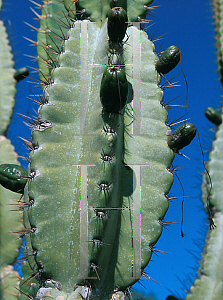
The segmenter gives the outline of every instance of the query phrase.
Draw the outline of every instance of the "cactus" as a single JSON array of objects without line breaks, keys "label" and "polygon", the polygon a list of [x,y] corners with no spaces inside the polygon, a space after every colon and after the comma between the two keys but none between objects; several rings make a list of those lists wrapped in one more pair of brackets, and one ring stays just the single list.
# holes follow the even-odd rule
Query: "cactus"
[{"label": "cactus", "polygon": [[0,126],[0,135],[5,134],[9,125],[13,110],[15,93],[16,92],[15,85],[16,81],[13,76],[15,70],[13,69],[14,65],[12,58],[11,49],[8,43],[7,35],[2,20],[0,23],[0,37],[1,35],[0,49],[1,57],[0,55],[1,76],[0,85],[1,95],[0,104],[1,108],[0,113],[0,117],[1,121]]},{"label": "cactus", "polygon": [[[91,293],[99,299],[110,299],[120,291],[124,291],[139,279],[143,270],[149,261],[155,245],[162,232],[162,220],[168,207],[167,195],[172,184],[172,176],[168,170],[172,162],[174,155],[166,143],[167,139],[166,133],[169,129],[166,125],[167,112],[161,104],[162,91],[159,85],[160,76],[155,69],[155,62],[158,58],[154,54],[153,45],[142,31],[133,26],[128,28],[125,39],[119,35],[114,39],[117,31],[111,17],[107,23],[101,6],[102,15],[97,22],[89,22],[78,21],[69,29],[60,54],[56,58],[58,66],[51,72],[49,81],[45,87],[37,121],[32,121],[32,151],[30,157],[30,179],[24,195],[26,203],[23,218],[27,233],[25,237],[29,264],[43,286],[39,291],[42,296],[78,297],[83,288],[78,286],[91,283]],[[94,21],[94,9],[83,2],[79,1],[79,5],[86,9],[86,13]],[[49,279],[56,288],[45,287],[44,282]],[[146,226],[141,228],[141,247],[140,243],[140,209],[141,221]],[[130,104],[132,100],[132,85],[134,94],[133,111]],[[55,238],[48,238],[47,232],[55,233]],[[46,169],[43,162],[47,159],[50,163]],[[131,130],[132,118],[136,119]],[[138,103],[141,95],[141,111]],[[127,13],[131,10],[127,4]],[[114,22],[119,22],[120,15]],[[147,224],[151,226],[148,233]],[[111,25],[111,32],[107,30]],[[139,86],[135,89],[137,81]],[[142,146],[143,152],[139,153]]]},{"label": "cactus", "polygon": [[[0,298],[4,300],[14,300],[18,299],[19,293],[15,288],[19,286],[20,277],[17,271],[13,268],[12,264],[14,264],[19,254],[19,252],[22,242],[22,238],[19,233],[19,232],[23,230],[22,219],[22,215],[19,209],[21,197],[16,192],[18,191],[18,187],[11,191],[3,187],[4,185],[0,187]],[[15,152],[10,140],[4,136],[7,132],[13,111],[16,88],[16,83],[23,79],[29,74],[29,70],[26,68],[15,70],[14,67],[13,57],[9,43],[7,33],[2,20],[0,20],[1,41],[0,46],[0,71],[1,75],[0,88],[1,99],[0,100],[0,163],[2,167],[3,162],[7,162],[7,166],[15,166],[16,163],[16,169],[20,168],[18,160],[18,156]],[[1,167],[1,181],[5,179],[5,175],[10,177],[11,175],[4,173],[3,169],[7,170]],[[11,181],[10,186],[10,190],[13,185]],[[2,2],[0,2],[0,9],[2,5]]]},{"label": "cactus", "polygon": [[[223,252],[223,241],[222,237],[223,223],[223,206],[221,194],[222,194],[221,175],[222,170],[220,166],[222,162],[222,130],[223,132],[222,123],[222,115],[219,116],[219,113],[208,108],[205,112],[208,119],[214,123],[217,127],[217,131],[209,157],[208,165],[207,165],[211,178],[211,180],[204,175],[203,177],[202,192],[202,201],[204,202],[204,206],[207,213],[211,210],[215,221],[216,227],[214,231],[209,230],[207,236],[201,263],[198,272],[198,277],[195,281],[188,294],[185,300],[201,299],[205,299],[209,300],[220,299],[223,297],[223,266],[222,262]],[[222,45],[221,38],[223,31],[221,23],[221,17],[223,10],[223,5],[222,1],[217,1],[217,0],[212,3],[214,12],[216,31],[218,67],[218,72],[220,77],[220,81],[222,84]],[[211,208],[209,208],[207,203],[204,198],[206,197],[208,193],[211,193],[209,201],[210,201]],[[217,118],[210,118],[210,112],[213,111],[216,116],[216,112],[218,113]]]},{"label": "cactus", "polygon": [[[1,253],[0,258],[0,295],[1,299],[8,300],[14,300],[18,299],[18,291],[15,290],[15,286],[19,287],[19,277],[18,272],[14,271],[12,265],[15,261],[19,253],[19,249],[21,246],[21,237],[18,236],[18,232],[23,229],[22,222],[22,216],[17,207],[16,204],[19,204],[21,196],[0,186],[0,217],[0,228],[1,232],[0,239],[0,246],[1,244],[0,253]],[[4,137],[5,136],[0,136],[0,163],[7,161],[13,163],[18,163],[16,154],[9,140]]]},{"label": "cactus", "polygon": [[[107,180],[106,179],[106,183],[97,181],[97,178],[95,178],[95,174],[99,174],[101,172],[98,166],[98,170],[94,171],[93,167],[91,167],[92,170],[88,172],[89,180],[89,186],[92,190],[94,189],[96,190],[92,193],[89,189],[89,193],[93,198],[94,193],[95,193],[99,192],[100,198],[100,200],[104,200],[102,198],[110,197],[114,190],[118,189],[116,181],[113,182],[113,179]],[[118,140],[116,141],[114,147],[118,147],[114,149],[120,149],[120,145],[122,144],[122,139],[121,134],[119,134],[122,130],[122,123],[123,123],[121,114],[112,124],[104,125],[104,121],[103,120],[102,122],[102,116],[100,116],[100,106],[101,108],[100,98],[97,99],[97,104],[99,107],[98,111],[94,117],[94,119],[92,116],[91,125],[94,121],[97,127],[98,125],[97,129],[104,126],[104,131],[106,131],[106,128],[108,128],[112,126],[112,128],[117,130],[117,137],[114,138]],[[44,150],[42,151],[35,149],[34,154],[32,154],[31,171],[32,172],[36,170],[33,166],[38,164],[38,166],[40,165],[40,158],[42,162],[42,160],[45,160],[41,158],[42,154],[43,156],[45,155]],[[93,256],[94,254],[96,258],[98,254],[97,252],[104,251],[105,253],[110,243],[110,241],[104,240],[103,241],[105,245],[102,245],[102,250],[99,251],[92,241],[92,243],[88,242],[92,239],[89,236],[89,240],[85,241],[88,245],[88,249],[92,248]],[[38,132],[34,131],[33,135],[36,140],[41,139],[41,142],[45,144],[45,143],[42,137],[46,138],[48,137],[44,137],[47,135],[47,131],[53,131],[55,126],[55,124],[54,123],[54,127],[47,129],[42,132]],[[54,110],[57,108],[52,105],[47,107],[45,106],[42,107],[39,113],[40,113],[42,119],[47,119],[48,121],[48,116],[44,117],[44,115],[48,114],[48,115],[52,113],[50,112]],[[114,153],[108,153],[105,146],[103,148],[103,152],[101,148],[101,146],[99,150],[95,151],[95,157],[97,153],[98,157],[95,162],[99,165],[101,161],[100,162],[100,157],[109,156],[108,154],[114,155],[112,154]],[[52,84],[52,88],[51,86],[44,90],[45,96],[47,96],[47,101],[52,102],[55,104],[52,98],[56,88]],[[30,192],[31,196],[29,197],[32,197],[31,191],[34,190],[34,198],[35,196],[35,192],[37,191],[36,182],[40,181],[41,179],[42,172],[41,171],[40,176],[36,177],[30,181]],[[127,136],[126,137],[126,143],[131,146],[129,146],[131,151],[137,151],[137,148],[134,149],[135,145],[133,141]],[[65,52],[63,58],[61,58],[61,62],[59,59],[58,65],[61,64],[60,67],[61,69],[61,66],[64,62],[66,58],[66,44],[69,50],[69,39],[65,42],[64,49],[65,47]],[[59,78],[58,76],[64,75],[59,73],[59,68],[52,72],[52,77],[55,81]],[[124,54],[127,58],[129,54],[128,52],[128,46],[131,45],[131,35],[133,34],[129,34],[130,37],[128,42],[123,46],[127,49]],[[101,282],[98,282],[102,280],[103,276],[103,271],[101,271],[98,267],[97,272],[98,270],[98,275],[100,279],[96,280],[98,285],[100,286]],[[87,15],[89,15],[93,14],[95,19],[99,18],[98,17],[98,12],[91,12],[91,8],[88,8]],[[116,153],[119,151],[115,150],[115,154],[112,159],[116,160],[118,165],[122,159],[122,157],[118,157]],[[36,221],[38,224],[39,220],[35,219],[36,213],[34,216],[34,212],[33,212],[30,217],[34,223],[31,224],[33,225]],[[52,290],[50,291],[55,291],[53,282],[49,283],[48,284],[47,288]],[[128,81],[131,82],[131,79],[128,73],[129,73],[129,67],[126,66],[127,71],[126,72]],[[92,141],[92,153],[94,153],[95,146],[97,142],[93,140]],[[128,157],[124,156],[124,162],[127,164],[131,164]],[[34,238],[32,237],[33,241],[34,240],[38,238],[38,234],[34,233],[31,235],[35,237]],[[50,153],[50,158],[48,155],[46,160],[47,162],[49,161],[50,163],[52,157]],[[128,172],[125,174],[129,174],[129,170],[125,167],[124,166],[123,173],[124,171]],[[92,273],[94,277],[98,277],[94,269]],[[128,122],[127,115],[124,119],[125,124],[129,123]],[[87,141],[83,141],[84,146],[87,149]],[[95,81],[100,88],[100,80],[96,81],[96,78]],[[67,80],[71,80],[71,76],[74,76],[73,72],[72,75],[69,76]],[[60,86],[58,86],[58,93],[59,91],[62,93],[62,89],[60,90]],[[88,151],[87,153],[88,150],[85,150],[84,153],[87,157]],[[87,127],[90,128],[91,132],[93,131],[93,128],[90,126]],[[92,218],[92,223],[94,223],[96,219]],[[72,166],[71,170],[78,167]],[[26,221],[24,225],[29,226],[29,225]],[[127,66],[128,60],[124,62]],[[163,113],[163,118],[165,121],[165,116]],[[165,141],[167,141],[167,136],[165,136]],[[103,33],[102,29],[100,29],[101,34]],[[89,227],[89,231],[93,230],[92,227],[90,229]],[[89,45],[94,49],[90,43],[89,41]],[[107,61],[105,60],[104,64],[107,64]],[[94,210],[89,212],[93,214]],[[158,235],[160,234],[158,229],[157,231]],[[42,290],[42,294],[43,293],[47,291]],[[133,88],[135,91],[134,86],[134,81],[133,84]],[[148,115],[152,112],[148,111]],[[96,25],[100,28],[101,25]],[[43,125],[47,124],[43,122],[42,125]],[[170,162],[165,164],[167,165],[171,163]],[[32,243],[37,243],[37,240]],[[66,282],[63,286],[64,287],[66,286]],[[63,99],[62,95],[60,101]],[[170,153],[172,152],[167,148]],[[154,3],[154,5],[155,5],[159,3]],[[129,121],[132,121],[131,117]],[[37,146],[35,143],[33,146]],[[75,164],[72,161],[71,164]],[[115,170],[116,166],[115,166],[113,171]],[[126,244],[128,248],[128,243],[126,243]],[[92,102],[92,108],[93,106],[93,102]],[[96,120],[101,120],[100,122]],[[107,185],[102,185],[103,183]],[[102,77],[102,71],[100,74],[101,74]],[[129,107],[129,104],[126,105]],[[26,53],[28,52],[26,49]],[[125,198],[128,196],[124,196]],[[37,256],[37,260],[38,262],[38,258]],[[34,260],[34,264],[36,263]],[[48,279],[50,278],[46,278],[44,279]],[[158,279],[159,282],[159,278],[155,278]],[[79,291],[77,291],[78,295]],[[198,127],[197,123],[196,126]],[[142,145],[139,146],[143,147]],[[127,147],[126,152],[128,149]],[[40,171],[39,168],[37,169]],[[42,80],[45,81],[45,79]],[[94,88],[93,91],[95,91]],[[105,132],[104,134],[106,136]],[[94,162],[91,163],[94,164]],[[122,177],[125,178],[125,176]],[[31,210],[34,211],[34,209]],[[30,260],[32,260],[31,257]],[[122,263],[125,264],[125,262]],[[158,96],[157,99],[159,98]],[[83,174],[83,169],[82,172]],[[143,212],[142,215],[143,217]],[[146,254],[146,249],[145,252]]]}]

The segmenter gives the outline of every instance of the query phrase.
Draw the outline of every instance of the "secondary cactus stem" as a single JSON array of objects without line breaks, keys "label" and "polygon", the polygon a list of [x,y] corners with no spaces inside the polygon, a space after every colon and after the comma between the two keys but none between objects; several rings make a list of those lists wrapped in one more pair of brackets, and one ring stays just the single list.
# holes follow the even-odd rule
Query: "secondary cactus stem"
[{"label": "secondary cactus stem", "polygon": [[[203,175],[202,194],[202,199],[205,209],[209,216],[213,214],[214,222],[217,227],[213,230],[209,230],[206,239],[206,243],[198,272],[199,274],[185,300],[201,300],[199,299],[214,300],[221,299],[223,294],[223,238],[222,234],[223,228],[223,212],[222,189],[222,180],[223,176],[222,167],[223,155],[222,148],[223,134],[222,115],[219,115],[219,112],[210,107],[206,110],[206,114],[209,120],[213,121],[214,124],[218,125],[218,130],[216,133],[216,138],[213,144],[212,150],[209,155],[209,161],[207,165],[207,169],[210,175],[211,179],[205,174]],[[218,0],[214,0],[213,4],[215,15],[216,29],[217,33],[218,63],[218,68],[221,82],[222,84],[222,49],[221,38],[223,31],[221,19],[223,10],[223,2]],[[208,202],[206,201],[208,197]]]}]

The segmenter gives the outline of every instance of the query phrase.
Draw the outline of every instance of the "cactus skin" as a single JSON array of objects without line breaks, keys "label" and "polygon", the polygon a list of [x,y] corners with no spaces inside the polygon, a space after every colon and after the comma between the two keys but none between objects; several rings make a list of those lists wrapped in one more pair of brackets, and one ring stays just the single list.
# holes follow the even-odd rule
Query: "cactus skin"
[{"label": "cactus skin", "polygon": [[19,288],[19,282],[20,278],[18,274],[19,273],[12,268],[14,267],[10,265],[3,268],[0,268],[0,299],[3,300],[17,300],[19,295],[18,289],[17,291],[16,288]]},{"label": "cactus skin", "polygon": [[[145,33],[134,27],[128,29],[129,40],[119,58],[121,65],[125,60],[127,81],[133,85],[134,95],[133,105],[134,113],[140,114],[141,123],[133,121],[133,135],[128,124],[132,123],[132,109],[129,103],[118,113],[101,112],[100,93],[100,84],[104,69],[108,62],[108,46],[107,23],[103,24],[101,28],[96,23],[86,22],[77,22],[68,32],[69,39],[64,42],[64,51],[58,59],[60,67],[55,69],[51,75],[53,84],[47,86],[48,101],[51,105],[41,105],[39,112],[42,121],[35,125],[32,133],[34,149],[30,155],[30,171],[36,175],[29,181],[25,191],[25,205],[23,219],[26,230],[35,229],[25,236],[29,264],[35,273],[41,271],[38,277],[42,284],[47,278],[62,284],[62,290],[50,289],[51,294],[71,297],[75,284],[83,285],[85,279],[92,283],[93,292],[100,299],[109,299],[117,286],[123,291],[139,279],[142,271],[148,264],[155,244],[162,233],[161,221],[166,213],[168,206],[167,194],[172,184],[173,176],[167,169],[171,164],[174,157],[173,151],[168,147],[166,132],[170,129],[166,126],[167,112],[160,104],[163,94],[159,86],[160,78],[154,67],[157,57],[154,53],[154,45],[148,39]],[[87,181],[88,183],[88,215],[83,209]],[[81,43],[84,43],[84,32],[88,32],[88,48],[80,46],[80,30],[81,32]],[[88,235],[80,226],[88,216]],[[105,207],[106,217],[101,219],[96,214]],[[103,241],[101,246],[94,246],[94,238]],[[141,208],[141,246],[140,242],[140,206]],[[141,97],[141,111],[137,105]],[[109,128],[115,129],[115,133],[108,132]],[[134,249],[134,259],[132,267],[132,253]],[[90,267],[97,265],[97,271]],[[88,118],[86,118],[86,106],[88,110]],[[90,281],[89,276],[97,278]],[[132,251],[132,238],[134,246]],[[133,71],[133,81],[131,76]]]}]

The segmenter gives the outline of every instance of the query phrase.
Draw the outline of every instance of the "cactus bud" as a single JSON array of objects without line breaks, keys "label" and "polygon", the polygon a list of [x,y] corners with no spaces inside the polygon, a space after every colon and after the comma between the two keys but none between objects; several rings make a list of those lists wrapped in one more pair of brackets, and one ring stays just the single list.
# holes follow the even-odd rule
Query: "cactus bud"
[{"label": "cactus bud", "polygon": [[108,14],[108,23],[107,27],[109,39],[113,42],[120,42],[123,40],[126,33],[128,23],[128,20],[126,12],[123,8],[119,7],[114,7],[116,8],[111,9],[109,13]]},{"label": "cactus bud", "polygon": [[14,192],[21,193],[23,193],[23,191],[27,181],[27,171],[20,166],[15,164],[4,164],[0,165],[0,182],[2,186]]},{"label": "cactus bud", "polygon": [[128,83],[126,78],[125,69],[118,66],[114,66],[110,67],[107,67],[104,72],[103,75],[101,83],[100,94],[100,99],[104,110],[109,113],[118,112],[123,108],[126,103],[127,99],[128,87]]},{"label": "cactus bud", "polygon": [[209,121],[216,125],[217,126],[219,126],[222,122],[222,117],[218,110],[211,107],[208,107],[205,111],[205,115]]},{"label": "cactus bud", "polygon": [[181,53],[179,48],[173,45],[169,47],[162,53],[162,54],[159,59],[156,63],[155,65],[156,69],[158,72],[159,73],[165,74],[170,72],[170,71],[176,67],[180,60]]},{"label": "cactus bud", "polygon": [[196,134],[197,129],[195,128],[193,124],[189,123],[185,123],[178,127],[170,136],[167,143],[168,143],[168,145],[174,152],[178,152],[181,149],[189,145],[194,138]]}]

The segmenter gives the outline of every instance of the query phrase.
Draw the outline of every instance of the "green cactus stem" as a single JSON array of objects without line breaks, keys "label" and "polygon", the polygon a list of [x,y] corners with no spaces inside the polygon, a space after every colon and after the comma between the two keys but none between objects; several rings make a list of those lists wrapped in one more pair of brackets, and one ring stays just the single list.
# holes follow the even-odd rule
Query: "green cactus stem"
[{"label": "green cactus stem", "polygon": [[3,268],[0,268],[0,299],[3,300],[18,300],[19,294],[19,292],[18,291],[20,278],[17,271],[14,270],[12,265],[10,265]]},{"label": "green cactus stem", "polygon": [[[206,211],[210,216],[210,209],[213,216],[216,227],[208,232],[200,266],[198,273],[198,277],[195,281],[188,294],[185,300],[201,300],[199,299],[213,300],[222,299],[223,295],[223,234],[222,236],[223,228],[223,212],[222,189],[222,185],[223,175],[222,171],[223,151],[222,153],[223,145],[222,143],[223,139],[223,125],[220,121],[223,117],[217,112],[217,119],[220,123],[213,122],[218,125],[218,130],[216,134],[216,138],[213,144],[212,150],[209,155],[209,161],[207,166],[211,179],[205,175],[203,175],[202,193],[202,199]],[[215,14],[215,18],[217,38],[216,37],[217,43],[218,67],[221,83],[223,83],[222,78],[222,44],[221,39],[223,30],[221,20],[223,9],[223,1],[219,1],[215,0],[213,4]],[[216,112],[212,108],[208,108],[207,111],[208,116],[214,112],[216,118]]]},{"label": "green cactus stem", "polygon": [[43,5],[38,5],[36,9],[41,9],[41,15],[33,9],[33,11],[38,17],[40,24],[40,28],[38,29],[37,40],[38,38],[37,49],[39,69],[39,77],[42,82],[47,83],[50,79],[50,73],[58,64],[57,58],[59,53],[63,52],[62,46],[62,42],[66,37],[66,32],[70,26],[69,21],[69,17],[65,18],[63,14],[66,10],[61,0],[52,0],[54,1],[46,0]]},{"label": "green cactus stem", "polygon": [[[30,155],[30,171],[32,175],[25,189],[23,222],[27,232],[25,236],[27,256],[30,266],[42,286],[38,293],[44,293],[43,299],[62,297],[69,300],[75,293],[79,296],[86,282],[90,283],[92,296],[101,299],[111,299],[124,297],[124,291],[140,279],[142,271],[147,265],[155,249],[155,245],[162,232],[161,222],[168,208],[167,196],[173,181],[173,175],[168,171],[175,154],[168,146],[166,133],[170,128],[166,125],[167,111],[160,103],[164,94],[159,85],[160,77],[155,68],[155,63],[158,59],[154,52],[154,46],[145,33],[133,25],[127,29],[128,43],[122,42],[123,51],[109,53],[108,44],[107,23],[97,26],[102,22],[76,21],[65,37],[63,53],[56,57],[58,67],[52,70],[50,82],[43,91],[47,94],[46,103],[40,106],[38,120],[33,126],[32,138],[33,150]],[[124,66],[127,85],[122,92],[121,80],[117,80],[107,93],[113,93],[113,88],[117,90],[114,94],[114,101],[120,103],[122,93],[127,101],[126,105],[121,105],[120,110],[102,109],[100,98],[100,88],[104,71],[112,61]],[[84,6],[85,1],[78,2],[93,19],[94,13],[87,12],[89,2]],[[45,286],[49,279],[51,286]],[[111,58],[115,54],[118,59]],[[132,102],[132,88],[134,97]]]},{"label": "green cactus stem", "polygon": [[[214,214],[214,222],[216,226],[214,230],[209,230],[206,240],[206,244],[202,255],[202,259],[199,270],[199,275],[186,298],[186,300],[201,299],[214,300],[221,299],[223,294],[223,239],[222,235],[223,227],[223,212],[222,189],[222,167],[221,167],[223,158],[222,149],[223,126],[221,124],[217,133],[216,134],[216,139],[213,144],[213,148],[209,156],[208,169],[212,182],[212,186],[210,202],[211,207]],[[202,199],[207,211],[207,201],[206,203],[207,195],[210,190],[210,183],[206,175],[204,175],[203,180],[202,193],[203,191]]]}]

